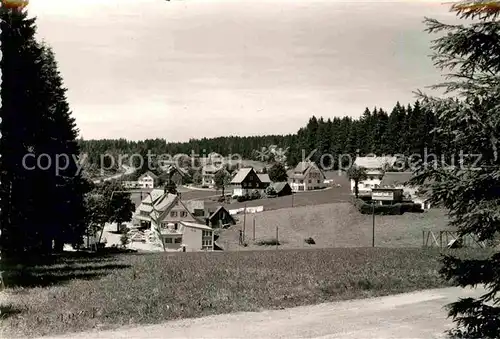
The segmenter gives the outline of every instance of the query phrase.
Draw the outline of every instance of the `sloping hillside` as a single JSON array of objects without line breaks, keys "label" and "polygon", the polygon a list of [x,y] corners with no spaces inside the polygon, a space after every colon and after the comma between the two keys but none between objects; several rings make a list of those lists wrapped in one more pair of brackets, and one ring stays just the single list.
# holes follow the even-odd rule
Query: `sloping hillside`
[{"label": "sloping hillside", "polygon": [[[218,243],[227,250],[258,249],[273,249],[275,246],[262,246],[257,243],[263,240],[272,240],[276,238],[276,227],[278,227],[278,239],[281,244],[280,248],[340,247],[362,247],[371,246],[372,238],[372,215],[361,215],[350,203],[336,203],[320,205],[286,208],[254,214],[247,214],[245,218],[240,215],[238,224],[227,230],[221,231]],[[446,229],[447,219],[442,210],[432,210],[426,213],[419,214],[409,213],[399,216],[375,216],[375,236],[376,246],[385,247],[419,247],[422,243],[422,229],[432,229],[437,230]],[[246,218],[245,226],[246,240],[249,246],[243,247],[238,245],[239,231],[243,229],[243,222]],[[316,244],[312,245],[307,244],[304,240],[309,237],[313,238]],[[254,219],[255,221],[255,242],[253,239]]]}]

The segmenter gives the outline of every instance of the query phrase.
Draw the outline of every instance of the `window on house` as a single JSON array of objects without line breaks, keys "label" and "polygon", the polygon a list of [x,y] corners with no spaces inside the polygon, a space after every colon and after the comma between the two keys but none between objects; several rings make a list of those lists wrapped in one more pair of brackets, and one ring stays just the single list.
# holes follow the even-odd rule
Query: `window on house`
[{"label": "window on house", "polygon": [[186,217],[187,216],[187,212],[183,211],[181,211],[180,214],[181,217]]},{"label": "window on house", "polygon": [[182,238],[175,238],[175,243],[178,244],[182,243]]},{"label": "window on house", "polygon": [[371,176],[370,175],[369,180],[374,180],[374,178],[375,177]]},{"label": "window on house", "polygon": [[320,180],[317,180],[318,185],[320,182]]},{"label": "window on house", "polygon": [[311,183],[313,181],[309,179],[308,182],[309,183]]},{"label": "window on house", "polygon": [[292,182],[295,183],[295,179],[292,179]]},{"label": "window on house", "polygon": [[212,246],[212,241],[210,240],[203,240],[202,243],[203,246]]},{"label": "window on house", "polygon": [[205,237],[211,237],[212,233],[212,231],[207,231],[203,230],[202,232],[202,236]]},{"label": "window on house", "polygon": [[253,176],[251,174],[249,177],[250,182],[251,181],[253,180]]},{"label": "window on house", "polygon": [[174,225],[174,229],[177,230],[178,230],[178,223],[175,223]]},{"label": "window on house", "polygon": [[165,238],[165,243],[168,244],[172,244],[172,238]]},{"label": "window on house", "polygon": [[171,217],[177,217],[177,211],[172,211],[170,214]]},{"label": "window on house", "polygon": [[303,184],[305,182],[302,180],[300,180],[300,184]]}]

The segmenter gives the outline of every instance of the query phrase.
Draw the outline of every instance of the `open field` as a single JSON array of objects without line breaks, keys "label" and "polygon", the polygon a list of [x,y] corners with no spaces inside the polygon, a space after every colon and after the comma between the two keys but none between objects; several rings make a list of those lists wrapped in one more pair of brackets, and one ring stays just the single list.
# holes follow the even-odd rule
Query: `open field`
[{"label": "open field", "polygon": [[[356,247],[371,246],[372,238],[372,215],[361,215],[351,203],[338,203],[336,204],[329,204],[282,209],[254,214],[238,215],[239,220],[238,224],[226,230],[221,231],[220,237],[217,243],[227,250],[250,250],[271,248],[275,246],[262,246],[258,244],[259,241],[276,239],[276,227],[278,227],[278,239],[282,248],[291,248]],[[375,245],[383,247],[422,247],[422,230],[441,230],[448,229],[445,211],[438,209],[433,209],[424,213],[406,213],[402,215],[390,216],[375,216]],[[246,218],[245,229],[247,247],[239,246],[239,230],[243,230],[243,223]],[[309,237],[313,238],[316,244],[312,245],[307,244],[304,240]],[[255,219],[255,242],[253,238],[253,225]]]},{"label": "open field", "polygon": [[[376,296],[443,286],[447,285],[438,277],[438,252],[434,250],[375,248],[353,248],[349,249],[295,250],[199,253],[155,254],[141,255],[135,254],[99,257],[79,257],[61,260],[50,266],[40,266],[23,269],[23,284],[15,287],[11,278],[6,279],[8,298],[4,297],[2,301],[2,316],[0,327],[4,330],[3,337],[18,336],[23,337],[117,327],[121,325],[158,323],[166,320],[240,311],[254,311],[318,303],[329,301]],[[464,251],[463,256],[477,255],[477,251]],[[34,288],[31,284],[42,285]]]}]

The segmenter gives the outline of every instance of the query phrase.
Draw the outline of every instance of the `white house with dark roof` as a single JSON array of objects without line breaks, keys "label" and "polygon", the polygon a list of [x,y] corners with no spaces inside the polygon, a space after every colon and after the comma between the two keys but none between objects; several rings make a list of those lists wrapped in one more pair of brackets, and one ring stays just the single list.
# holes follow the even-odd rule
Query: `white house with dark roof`
[{"label": "white house with dark roof", "polygon": [[155,188],[158,182],[158,176],[153,173],[149,171],[139,177],[138,182],[139,187],[142,188]]},{"label": "white house with dark roof", "polygon": [[[397,157],[373,157],[357,157],[354,163],[354,166],[361,167],[365,168],[367,173],[368,178],[365,180],[359,182],[358,187],[360,195],[367,194],[371,194],[372,188],[379,188],[384,175],[384,169],[388,167],[394,166],[397,160]],[[353,193],[355,189],[354,187],[355,185],[354,180],[351,180],[351,190]]]},{"label": "white house with dark roof", "polygon": [[226,171],[229,176],[229,172],[220,164],[207,164],[202,167],[202,186],[207,186],[205,187],[213,188],[215,185],[215,180],[214,182],[215,175],[218,171],[222,170]]},{"label": "white house with dark roof", "polygon": [[135,219],[141,220],[149,226],[149,236],[148,241],[162,245],[166,250],[173,251],[177,251],[181,250],[190,251],[213,250],[213,233],[211,228],[198,220],[186,205],[182,201],[179,195],[169,193],[162,190],[153,190],[150,196],[143,200],[139,209],[139,213],[134,216]]},{"label": "white house with dark roof", "polygon": [[267,187],[271,184],[271,182],[268,174],[258,174],[253,168],[247,167],[249,168],[241,168],[232,179],[230,183],[233,189],[233,195],[238,196],[251,195],[254,190],[258,191],[262,195]]},{"label": "white house with dark roof", "polygon": [[289,184],[294,192],[298,192],[325,188],[327,185],[324,183],[325,179],[325,175],[321,169],[312,161],[305,161],[298,164],[293,171],[289,171],[288,176],[288,180]]}]

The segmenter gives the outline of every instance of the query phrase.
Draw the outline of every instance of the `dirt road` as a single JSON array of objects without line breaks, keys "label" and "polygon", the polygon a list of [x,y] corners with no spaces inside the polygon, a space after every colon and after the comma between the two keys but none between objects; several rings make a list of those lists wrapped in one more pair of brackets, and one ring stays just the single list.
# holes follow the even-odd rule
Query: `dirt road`
[{"label": "dirt road", "polygon": [[92,332],[53,338],[148,338],[298,338],[345,339],[382,338],[386,339],[397,338],[427,339],[436,338],[444,338],[443,332],[451,326],[451,321],[447,318],[443,306],[459,297],[478,296],[485,291],[481,289],[473,290],[469,289],[447,288],[369,299],[331,303],[282,310],[222,315],[168,322],[164,324],[121,329],[113,331]]}]

